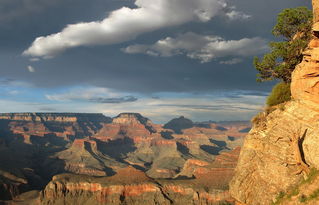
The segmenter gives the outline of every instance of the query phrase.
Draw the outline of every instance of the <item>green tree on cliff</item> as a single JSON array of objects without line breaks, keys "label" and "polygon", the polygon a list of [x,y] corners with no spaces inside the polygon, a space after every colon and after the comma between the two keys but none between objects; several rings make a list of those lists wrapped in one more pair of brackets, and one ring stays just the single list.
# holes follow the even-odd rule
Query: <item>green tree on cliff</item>
[{"label": "green tree on cliff", "polygon": [[305,7],[299,7],[297,8],[285,9],[279,14],[277,19],[277,23],[274,27],[272,32],[274,36],[278,37],[282,40],[277,42],[272,42],[269,44],[270,52],[266,54],[261,58],[255,57],[254,62],[254,67],[258,70],[257,81],[261,82],[266,81],[278,79],[284,82],[289,84],[291,81],[291,74],[294,69],[302,60],[302,51],[306,48],[309,41],[311,37],[312,17],[312,11]]}]

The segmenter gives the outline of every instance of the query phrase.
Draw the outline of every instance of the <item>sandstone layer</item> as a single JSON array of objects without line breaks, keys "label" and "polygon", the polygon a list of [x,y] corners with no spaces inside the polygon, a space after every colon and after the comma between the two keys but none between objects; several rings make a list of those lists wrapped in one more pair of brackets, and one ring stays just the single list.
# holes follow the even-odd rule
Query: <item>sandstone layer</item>
[{"label": "sandstone layer", "polygon": [[302,169],[298,160],[299,151],[294,148],[293,139],[296,136],[306,136],[300,145],[300,150],[304,156],[304,162],[309,165],[314,167],[319,168],[318,154],[319,154],[317,147],[319,127],[319,113],[297,101],[288,102],[284,107],[275,110],[269,114],[262,113],[254,119],[255,123],[252,130],[245,139],[245,142],[241,152],[235,175],[230,184],[230,190],[233,197],[240,202],[249,205],[267,205],[274,201],[278,194],[286,191],[295,184],[299,182],[306,174]]},{"label": "sandstone layer", "polygon": [[[307,179],[311,174],[310,168],[319,169],[318,135],[319,131],[319,23],[319,1],[313,0],[314,20],[313,31],[313,37],[304,53],[303,60],[295,69],[292,75],[291,91],[293,100],[285,104],[279,105],[259,114],[253,119],[254,123],[253,128],[245,139],[244,145],[240,154],[239,161],[235,172],[235,176],[230,183],[230,191],[232,195],[240,204],[255,205],[267,205],[273,203],[280,204],[279,200],[281,193],[285,193],[300,184],[303,178]],[[293,197],[282,204],[299,204],[303,199]],[[308,204],[318,204],[318,201],[313,200]]]},{"label": "sandstone layer", "polygon": [[298,65],[296,67],[292,74],[291,92],[294,99],[302,102],[316,110],[319,111],[318,107],[319,103],[319,2],[316,0],[313,1],[314,17],[314,23],[312,31],[313,33],[313,37],[309,44],[307,49],[303,53],[304,56],[302,62]]},{"label": "sandstone layer", "polygon": [[[152,205],[158,204],[165,205],[174,204],[178,205],[191,204],[216,205],[221,202],[231,200],[228,191],[223,191],[215,190],[207,191],[197,188],[184,182],[174,183],[167,181],[156,181],[147,177],[144,173],[133,168],[127,168],[119,171],[119,173],[112,177],[104,178],[94,178],[85,176],[63,175],[55,176],[51,182],[47,185],[45,189],[40,195],[40,200],[41,204],[77,204],[81,205],[96,204],[108,204],[112,205],[127,204],[138,205],[146,203]],[[130,175],[129,179],[123,181],[123,177],[126,178]]]},{"label": "sandstone layer", "polygon": [[319,2],[316,0],[312,0],[313,9],[314,17],[314,23],[315,23],[319,22]]}]

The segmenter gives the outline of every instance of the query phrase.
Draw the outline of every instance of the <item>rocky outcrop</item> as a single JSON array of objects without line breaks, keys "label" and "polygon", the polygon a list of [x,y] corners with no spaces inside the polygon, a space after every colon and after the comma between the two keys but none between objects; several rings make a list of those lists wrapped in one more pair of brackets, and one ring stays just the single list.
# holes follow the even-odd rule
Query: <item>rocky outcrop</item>
[{"label": "rocky outcrop", "polygon": [[[235,175],[230,184],[230,190],[233,197],[242,203],[250,205],[267,205],[274,201],[277,195],[281,192],[285,192],[307,175],[306,170],[302,168],[303,163],[319,169],[318,151],[317,147],[319,127],[319,112],[313,110],[299,101],[291,101],[284,106],[271,112],[270,114],[264,113],[259,114],[254,120],[255,124],[252,130],[246,138],[240,156]],[[296,149],[294,141],[296,135],[300,140]]]},{"label": "rocky outcrop", "polygon": [[53,181],[48,184],[46,188],[43,192],[41,198],[41,204],[77,204],[81,205],[86,204],[115,204],[113,205],[122,204],[142,204],[147,201],[151,204],[170,204],[168,200],[164,197],[160,189],[156,184],[148,182],[142,182],[139,184],[110,184],[104,183],[100,180],[90,181],[95,179],[80,179],[76,179],[76,181],[70,181],[60,176],[54,178]]},{"label": "rocky outcrop", "polygon": [[313,1],[315,22],[313,26],[313,37],[309,44],[308,48],[304,51],[303,55],[304,55],[302,62],[296,67],[292,74],[291,92],[294,99],[302,102],[316,110],[318,110],[319,98],[319,34],[319,17],[318,19],[319,13],[319,5],[318,1]]},{"label": "rocky outcrop", "polygon": [[319,22],[319,2],[317,0],[313,0],[312,3],[313,7],[314,19],[314,23],[315,23]]},{"label": "rocky outcrop", "polygon": [[[235,199],[242,204],[253,205],[267,205],[273,202],[279,203],[280,194],[286,192],[299,184],[302,179],[310,176],[310,168],[319,169],[318,135],[319,131],[319,23],[319,1],[313,0],[314,14],[313,37],[304,53],[303,60],[295,69],[292,75],[291,91],[293,100],[285,104],[279,105],[257,115],[253,120],[254,124],[253,128],[245,139],[245,142],[241,152],[236,170],[235,175],[230,184],[230,192]],[[299,204],[303,199],[290,196],[290,200],[282,204]]]},{"label": "rocky outcrop", "polygon": [[141,114],[137,113],[122,113],[117,116],[118,117],[113,118],[113,123],[120,124],[142,124],[146,125],[147,124],[151,124],[152,122],[148,119],[142,116]]},{"label": "rocky outcrop", "polygon": [[194,125],[194,123],[190,120],[184,117],[184,116],[180,116],[182,117],[176,118],[170,121],[163,126],[166,129],[170,129],[179,134],[182,134],[182,130],[185,129],[192,128]]},{"label": "rocky outcrop", "polygon": [[[41,204],[77,204],[81,205],[88,204],[108,204],[112,205],[129,204],[137,205],[146,203],[151,205],[160,204],[166,205],[173,204],[179,205],[186,204],[191,204],[212,205],[231,200],[228,191],[218,190],[205,191],[201,189],[197,189],[190,184],[181,183],[181,184],[172,183],[168,181],[156,181],[147,177],[144,173],[133,168],[130,167],[125,169],[120,170],[119,173],[112,177],[102,178],[96,178],[80,175],[76,176],[67,174],[55,176],[51,182],[47,185],[45,189],[41,194],[40,198]],[[123,177],[128,179],[123,181]]]},{"label": "rocky outcrop", "polygon": [[4,200],[8,200],[13,198],[20,194],[27,186],[28,181],[26,179],[19,177],[16,176],[8,172],[7,172],[0,170],[0,199]]},{"label": "rocky outcrop", "polygon": [[153,127],[153,123],[147,118],[143,117],[141,114],[137,113],[122,113],[117,116],[118,117],[113,118],[113,121],[112,121],[114,124],[127,125],[135,126],[133,125],[139,126],[137,125],[142,125],[151,133],[156,133],[156,129]]}]

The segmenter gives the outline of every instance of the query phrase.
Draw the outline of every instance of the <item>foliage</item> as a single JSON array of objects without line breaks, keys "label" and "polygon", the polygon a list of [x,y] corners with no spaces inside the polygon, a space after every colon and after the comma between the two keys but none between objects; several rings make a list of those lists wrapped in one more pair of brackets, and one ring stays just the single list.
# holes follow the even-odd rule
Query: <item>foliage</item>
[{"label": "foliage", "polygon": [[303,195],[301,197],[300,195],[299,202],[306,202],[307,201],[307,197]]},{"label": "foliage", "polygon": [[272,106],[276,105],[289,101],[291,98],[290,84],[282,82],[274,86],[274,87],[271,93],[268,97],[266,102],[268,106]]},{"label": "foliage", "polygon": [[291,74],[294,69],[302,60],[302,52],[306,47],[311,37],[312,15],[312,11],[305,7],[296,7],[298,8],[285,9],[278,15],[277,22],[272,31],[273,35],[282,39],[282,41],[276,42],[272,42],[269,44],[270,52],[264,55],[262,59],[255,57],[254,62],[255,67],[259,73],[257,76],[257,81],[261,82],[270,80],[279,79],[287,83],[291,82]]},{"label": "foliage", "polygon": [[305,184],[312,183],[315,178],[319,175],[319,171],[315,168],[311,168],[310,171],[310,172],[307,176],[307,178],[302,181],[301,184]]},{"label": "foliage", "polygon": [[319,196],[319,189],[317,189],[312,193],[311,194],[308,198],[308,200],[310,200],[317,199]]},{"label": "foliage", "polygon": [[223,201],[225,202],[220,202],[219,205],[232,205],[234,204],[229,202]]},{"label": "foliage", "polygon": [[299,193],[300,192],[298,187],[294,187],[291,192],[287,195],[288,200],[289,199],[293,196],[297,196]]},{"label": "foliage", "polygon": [[275,202],[272,203],[272,205],[277,205],[281,203],[281,202],[284,198],[286,194],[284,193],[286,192],[281,191],[276,197]]},{"label": "foliage", "polygon": [[253,124],[258,126],[262,124],[262,123],[266,118],[266,116],[264,112],[261,112],[259,113],[255,116],[253,117],[251,121]]},{"label": "foliage", "polygon": [[298,196],[298,197],[299,201],[299,202],[303,203],[309,201],[314,200],[319,198],[319,189],[314,190],[309,196],[307,196],[303,194],[300,194],[300,191],[301,186],[305,184],[311,184],[319,175],[319,171],[315,168],[311,168],[310,171],[310,173],[308,174],[306,179],[304,179],[297,184],[291,187],[290,191],[286,192],[288,193],[282,192],[281,192],[277,195],[275,201],[271,204],[274,205],[285,204],[285,201],[289,200],[294,196]]}]

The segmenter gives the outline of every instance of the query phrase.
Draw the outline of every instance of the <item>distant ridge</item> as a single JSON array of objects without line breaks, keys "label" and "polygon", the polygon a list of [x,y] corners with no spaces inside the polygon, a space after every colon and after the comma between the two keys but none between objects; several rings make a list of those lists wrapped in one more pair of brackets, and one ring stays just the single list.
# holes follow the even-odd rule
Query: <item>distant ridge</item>
[{"label": "distant ridge", "polygon": [[48,121],[69,122],[86,121],[88,120],[93,121],[110,122],[111,118],[107,117],[104,115],[100,113],[36,113],[28,112],[30,113],[25,112],[27,113],[0,113],[0,120],[6,120],[27,121]]},{"label": "distant ridge", "polygon": [[188,119],[183,116],[181,116],[181,117],[173,119],[164,125],[164,128],[167,129],[171,129],[175,131],[177,133],[181,134],[183,129],[186,129],[194,127],[194,122],[189,119]]}]

